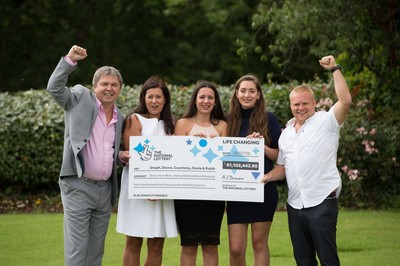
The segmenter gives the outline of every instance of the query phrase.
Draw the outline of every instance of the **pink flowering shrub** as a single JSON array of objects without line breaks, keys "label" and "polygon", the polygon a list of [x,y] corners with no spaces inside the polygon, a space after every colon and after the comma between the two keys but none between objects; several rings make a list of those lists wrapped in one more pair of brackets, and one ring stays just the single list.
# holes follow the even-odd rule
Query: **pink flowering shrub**
[{"label": "pink flowering shrub", "polygon": [[[354,98],[348,117],[342,128],[337,161],[343,184],[343,189],[339,199],[340,206],[354,208],[400,207],[400,113],[392,113],[400,108],[392,102],[379,105],[371,102],[371,95],[363,94],[361,85],[351,87],[351,77],[346,76]],[[64,126],[62,110],[54,102],[45,90],[20,92],[16,94],[0,93],[0,104],[2,111],[0,118],[1,123],[0,130],[0,158],[0,187],[4,188],[0,194],[13,195],[17,193],[35,193],[45,190],[47,194],[58,193],[57,177],[60,169]],[[263,88],[268,110],[274,113],[283,127],[292,116],[289,104],[289,94],[292,88],[300,84],[294,81],[287,84],[264,84]],[[332,81],[327,84],[317,78],[310,85],[314,90],[317,103],[317,110],[328,110],[337,101]],[[171,108],[174,115],[179,118],[185,110],[190,99],[192,87],[170,85]],[[125,86],[116,105],[127,115],[137,104],[140,87],[136,86]],[[227,112],[233,90],[232,86],[218,86],[222,107]],[[287,195],[286,181],[279,182],[280,208],[284,208]]]},{"label": "pink flowering shrub", "polygon": [[[342,180],[343,188],[339,200],[341,206],[351,208],[367,208],[400,207],[400,126],[400,117],[393,115],[389,106],[380,106],[379,115],[375,111],[379,108],[372,105],[366,97],[353,89],[353,102],[347,119],[342,127],[337,160],[338,167]],[[291,85],[284,86],[271,85],[267,91],[266,96],[269,108],[280,120],[282,125],[292,117],[289,105],[288,95],[292,88],[298,85],[293,81]],[[316,110],[329,110],[337,100],[332,82],[327,84],[317,80],[310,85],[314,90],[317,103]],[[280,199],[286,199],[287,188],[280,186]]]},{"label": "pink flowering shrub", "polygon": [[[393,205],[394,202],[398,202],[399,188],[399,182],[400,178],[398,158],[399,154],[400,132],[396,122],[399,118],[394,117],[390,112],[383,112],[384,117],[377,119],[374,114],[368,100],[364,99],[360,100],[356,99],[351,110],[347,121],[342,130],[341,145],[339,157],[340,165],[349,167],[346,172],[342,167],[342,179],[348,190],[349,194],[344,195],[347,203],[351,203],[350,206],[380,207]],[[350,171],[350,169],[359,171],[356,179],[355,173]]]},{"label": "pink flowering shrub", "polygon": [[[378,118],[375,113],[368,99],[359,97],[359,95],[353,95],[353,102],[347,119],[342,127],[340,142],[338,153],[338,168],[342,178],[343,188],[340,198],[341,205],[352,208],[359,207],[375,208],[385,206],[392,206],[398,204],[400,198],[399,194],[400,190],[400,176],[399,159],[400,140],[399,117],[394,117],[390,111],[382,111],[383,117]],[[317,100],[317,108],[328,110],[331,106],[331,103],[337,101],[333,87],[329,88],[322,86],[318,93],[315,94],[323,100]]]}]

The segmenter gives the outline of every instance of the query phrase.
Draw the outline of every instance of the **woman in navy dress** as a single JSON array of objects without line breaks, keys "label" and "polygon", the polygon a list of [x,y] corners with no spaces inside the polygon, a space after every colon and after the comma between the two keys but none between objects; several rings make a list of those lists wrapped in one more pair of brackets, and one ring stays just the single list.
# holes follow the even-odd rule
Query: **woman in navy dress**
[{"label": "woman in navy dress", "polygon": [[[273,167],[278,155],[278,140],[281,133],[281,128],[275,116],[271,113],[266,111],[266,105],[263,96],[260,83],[256,77],[252,75],[245,75],[238,80],[235,85],[235,90],[231,98],[228,119],[228,135],[233,137],[264,138],[264,173],[269,172]],[[269,234],[274,214],[277,206],[278,198],[277,186],[275,182],[269,183],[264,186],[264,202],[227,202],[227,210],[229,241],[230,259],[230,265],[246,265],[247,234],[248,226],[251,225],[252,243],[254,258],[254,265],[269,265],[270,257],[268,243]]]}]

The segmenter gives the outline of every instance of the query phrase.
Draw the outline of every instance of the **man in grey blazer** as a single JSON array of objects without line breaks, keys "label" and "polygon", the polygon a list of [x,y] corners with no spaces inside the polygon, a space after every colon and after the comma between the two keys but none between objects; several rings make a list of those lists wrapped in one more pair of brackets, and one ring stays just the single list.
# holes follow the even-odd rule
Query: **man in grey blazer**
[{"label": "man in grey blazer", "polygon": [[64,247],[65,265],[101,265],[104,252],[104,244],[112,208],[116,204],[118,189],[116,164],[119,160],[118,155],[124,117],[115,104],[122,87],[123,80],[118,70],[109,66],[100,67],[93,75],[93,91],[81,85],[76,85],[71,89],[66,87],[68,76],[77,68],[77,62],[87,57],[86,49],[75,45],[69,50],[67,55],[60,60],[48,82],[47,90],[64,111],[65,119],[65,125],[63,157],[59,183],[64,211]]}]

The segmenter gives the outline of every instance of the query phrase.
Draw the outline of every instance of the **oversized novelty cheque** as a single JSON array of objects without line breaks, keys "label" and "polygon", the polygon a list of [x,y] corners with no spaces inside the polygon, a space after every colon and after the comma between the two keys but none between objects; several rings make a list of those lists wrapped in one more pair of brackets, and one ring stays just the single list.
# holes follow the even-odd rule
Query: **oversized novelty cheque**
[{"label": "oversized novelty cheque", "polygon": [[203,138],[191,136],[131,136],[130,141],[129,182],[129,198],[134,199],[187,199],[262,202],[264,185],[259,181],[263,175],[264,165],[264,139],[237,138],[229,137]]}]

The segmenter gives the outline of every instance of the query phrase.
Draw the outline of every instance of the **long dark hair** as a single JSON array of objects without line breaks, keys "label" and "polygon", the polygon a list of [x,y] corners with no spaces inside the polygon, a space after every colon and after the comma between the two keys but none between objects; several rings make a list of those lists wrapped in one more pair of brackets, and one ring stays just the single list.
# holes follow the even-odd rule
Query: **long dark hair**
[{"label": "long dark hair", "polygon": [[253,82],[256,86],[257,91],[260,93],[260,98],[256,102],[253,110],[250,117],[248,133],[249,134],[253,132],[259,132],[264,138],[266,145],[269,145],[271,140],[269,131],[268,126],[268,117],[266,113],[266,106],[261,87],[260,83],[256,76],[250,74],[240,77],[235,84],[233,93],[230,100],[230,103],[228,119],[228,136],[238,137],[239,133],[242,122],[241,108],[241,104],[236,96],[237,91],[239,90],[240,86],[243,81],[249,81]]},{"label": "long dark hair", "polygon": [[210,117],[210,122],[215,125],[217,125],[218,124],[220,120],[225,120],[224,112],[223,112],[218,92],[214,83],[205,80],[201,80],[196,83],[196,84],[193,90],[190,102],[188,108],[186,112],[183,116],[182,118],[191,118],[195,116],[197,112],[196,102],[197,96],[201,88],[209,88],[213,90],[214,91],[215,99],[215,104],[211,112]]},{"label": "long dark hair", "polygon": [[130,118],[133,113],[137,113],[143,115],[150,114],[146,106],[145,99],[146,94],[149,89],[160,88],[162,91],[165,98],[165,103],[162,110],[160,114],[160,118],[159,119],[164,121],[164,130],[166,134],[174,134],[174,121],[172,116],[170,103],[171,101],[170,93],[166,82],[164,79],[158,76],[152,76],[148,78],[142,86],[139,98],[139,104],[130,114],[126,116],[123,128],[127,127],[130,128],[131,124],[131,120]]}]

